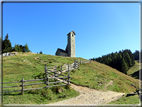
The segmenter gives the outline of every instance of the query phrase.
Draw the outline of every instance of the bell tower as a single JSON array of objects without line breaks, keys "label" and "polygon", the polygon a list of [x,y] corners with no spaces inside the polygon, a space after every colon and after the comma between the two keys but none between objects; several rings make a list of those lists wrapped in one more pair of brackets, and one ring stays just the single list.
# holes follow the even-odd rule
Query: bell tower
[{"label": "bell tower", "polygon": [[75,35],[76,35],[74,31],[71,31],[71,32],[67,34],[68,38],[68,47],[67,45],[68,49],[67,49],[69,57],[75,57]]}]

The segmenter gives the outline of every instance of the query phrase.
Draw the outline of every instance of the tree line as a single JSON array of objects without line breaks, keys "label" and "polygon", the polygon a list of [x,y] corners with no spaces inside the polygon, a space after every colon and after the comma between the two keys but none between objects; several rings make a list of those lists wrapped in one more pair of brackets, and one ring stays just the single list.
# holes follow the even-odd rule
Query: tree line
[{"label": "tree line", "polygon": [[132,53],[129,49],[124,50],[118,52],[120,53],[115,52],[115,53],[112,52],[111,54],[103,55],[102,57],[96,58],[92,58],[91,60],[106,64],[107,65],[112,67],[120,71],[121,72],[125,73],[126,75],[127,73],[127,72],[131,66],[132,67],[134,65],[135,65],[134,57]]},{"label": "tree line", "polygon": [[141,52],[139,52],[141,51],[136,50],[133,54],[134,55],[134,59],[137,60],[139,60],[139,56],[141,55],[141,59],[142,59],[142,54],[141,53],[142,53],[142,49]]},{"label": "tree line", "polygon": [[15,44],[14,48],[13,46],[12,48],[11,43],[9,39],[8,40],[8,36],[9,38],[8,33],[3,41],[1,39],[2,43],[2,53],[13,52],[13,51],[20,52],[31,52],[29,49],[29,48],[27,44],[27,43],[23,46],[24,45]]}]

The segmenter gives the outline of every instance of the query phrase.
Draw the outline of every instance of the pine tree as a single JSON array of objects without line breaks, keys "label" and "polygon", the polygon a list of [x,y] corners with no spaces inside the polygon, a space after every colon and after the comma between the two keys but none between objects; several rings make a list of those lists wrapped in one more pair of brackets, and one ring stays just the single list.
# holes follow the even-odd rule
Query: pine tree
[{"label": "pine tree", "polygon": [[126,75],[127,73],[128,67],[124,59],[122,59],[121,64],[121,72],[125,73]]},{"label": "pine tree", "polygon": [[128,53],[126,53],[126,59],[128,63],[129,67],[132,67],[132,62],[130,57]]},{"label": "pine tree", "polygon": [[21,52],[22,51],[19,45],[17,45],[17,52]]},{"label": "pine tree", "polygon": [[2,49],[3,53],[10,52],[12,51],[12,48],[10,40],[8,38],[8,34],[7,34],[4,41],[2,43]]},{"label": "pine tree", "polygon": [[98,62],[103,63],[112,67],[124,73],[127,73],[127,71],[132,65],[133,67],[134,62],[135,64],[133,55],[130,50],[126,49],[124,50],[118,52],[120,53],[117,53],[117,52],[106,55],[101,56],[103,57],[96,58],[94,59]]},{"label": "pine tree", "polygon": [[134,57],[131,51],[129,50],[128,49],[128,53],[129,55],[131,60],[132,66],[135,65]]},{"label": "pine tree", "polygon": [[14,51],[19,52],[23,52],[22,45],[16,45],[15,43]]},{"label": "pine tree", "polygon": [[25,51],[26,52],[30,52],[29,48],[27,44],[27,42],[25,46],[24,45]]},{"label": "pine tree", "polygon": [[135,60],[139,60],[139,51],[137,49],[133,54]]},{"label": "pine tree", "polygon": [[116,65],[117,68],[116,69],[120,71],[121,71],[121,64],[122,58],[121,53],[118,53],[117,58],[117,67]]},{"label": "pine tree", "polygon": [[14,50],[14,51],[18,52],[18,48],[16,44],[15,43]]}]

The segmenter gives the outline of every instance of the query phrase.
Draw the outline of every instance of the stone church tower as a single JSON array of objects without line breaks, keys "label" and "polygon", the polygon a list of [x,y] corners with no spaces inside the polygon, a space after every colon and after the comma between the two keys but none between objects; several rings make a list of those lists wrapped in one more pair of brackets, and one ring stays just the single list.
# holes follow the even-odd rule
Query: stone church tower
[{"label": "stone church tower", "polygon": [[67,45],[68,49],[67,50],[69,57],[75,57],[75,35],[76,35],[74,31],[71,31],[71,32],[67,34],[68,38],[68,47]]},{"label": "stone church tower", "polygon": [[75,57],[75,35],[76,35],[74,31],[72,31],[68,33],[67,36],[67,43],[68,43],[65,50],[58,48],[55,54],[55,55],[60,56],[74,57]]}]

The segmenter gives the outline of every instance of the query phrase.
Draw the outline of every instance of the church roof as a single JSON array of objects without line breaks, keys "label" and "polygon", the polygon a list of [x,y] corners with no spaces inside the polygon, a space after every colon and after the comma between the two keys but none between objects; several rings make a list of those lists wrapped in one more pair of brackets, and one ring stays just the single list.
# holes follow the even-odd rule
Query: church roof
[{"label": "church roof", "polygon": [[72,31],[67,34],[68,35],[72,32],[75,34],[73,35],[77,35],[74,33],[76,32]]},{"label": "church roof", "polygon": [[57,50],[61,51],[59,52],[67,53],[67,51],[59,48]]}]

